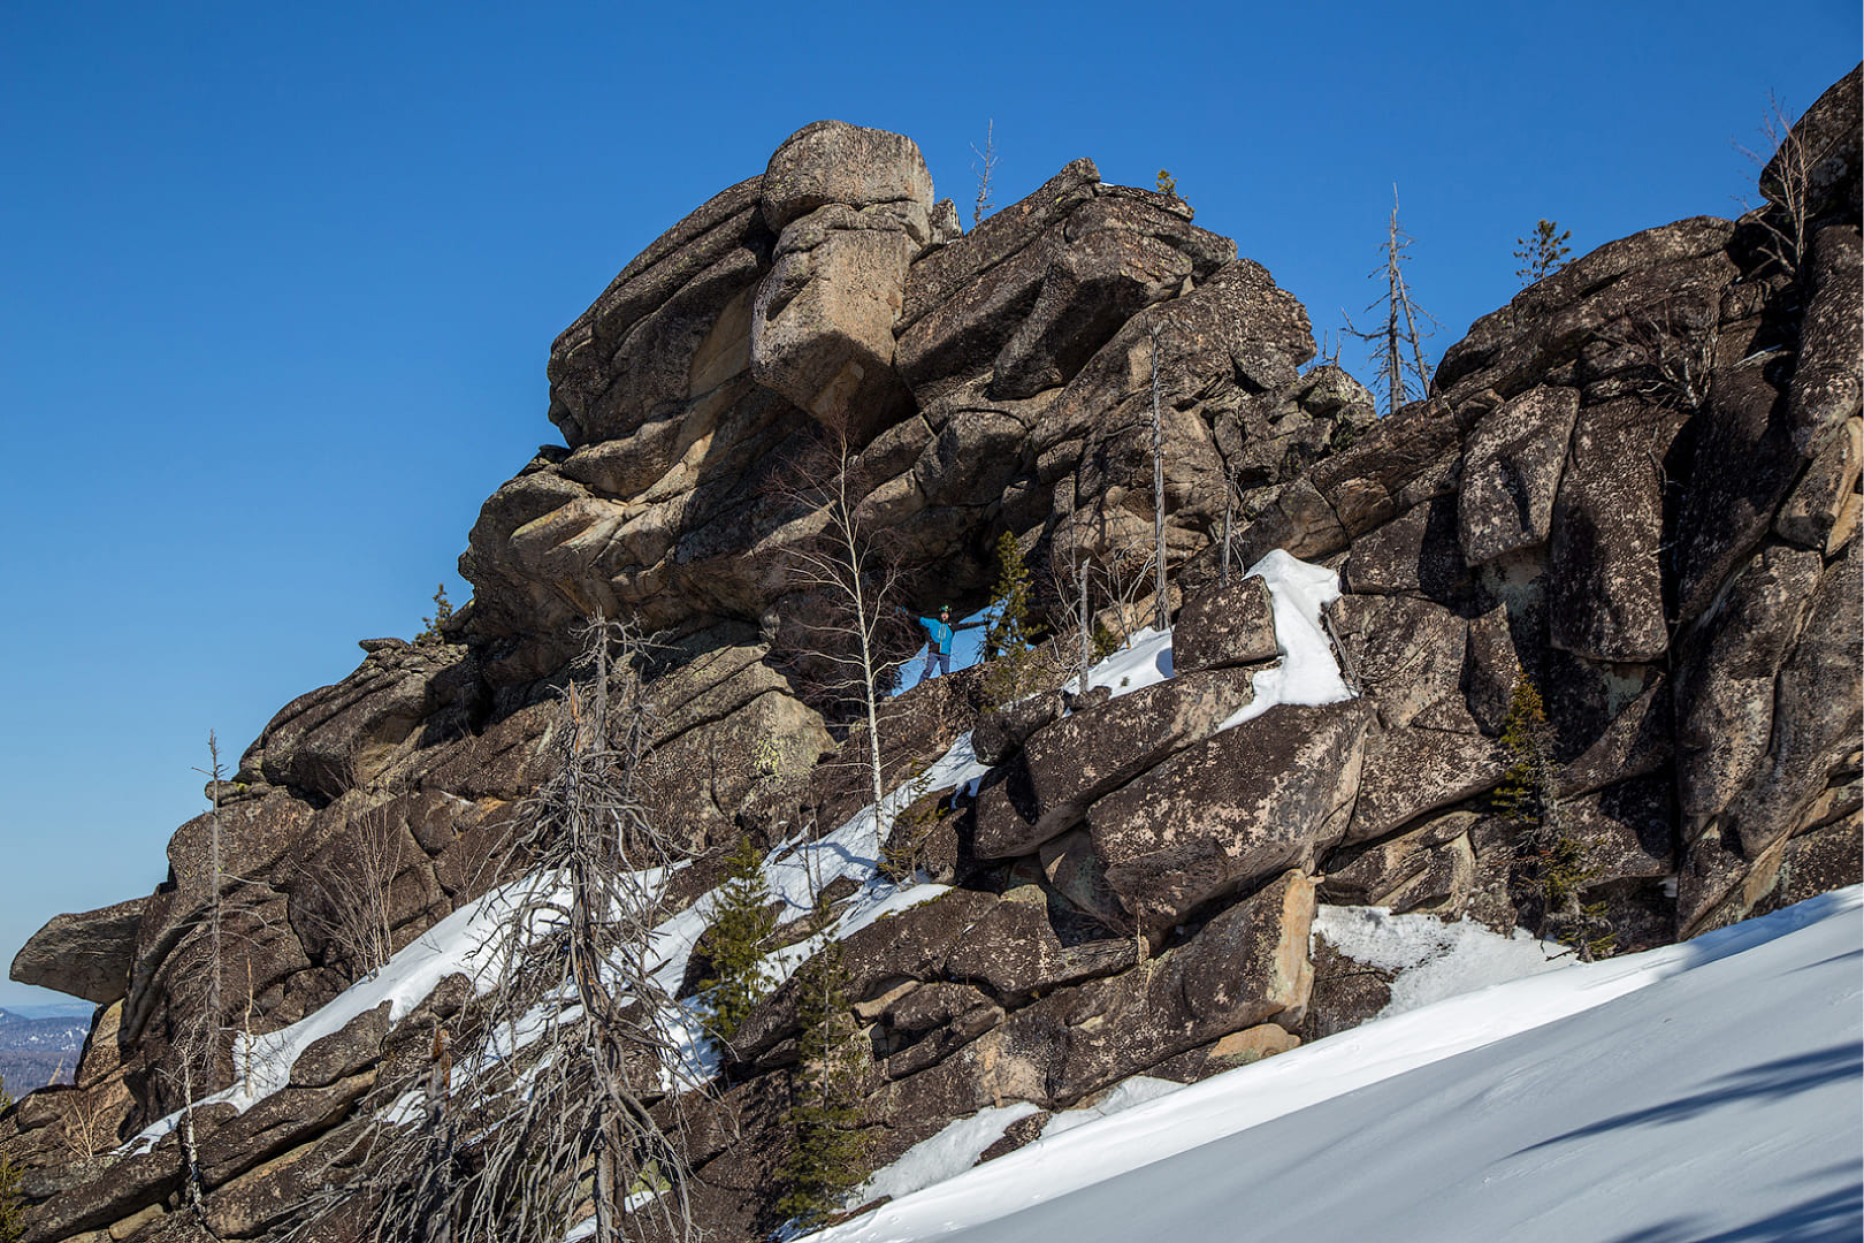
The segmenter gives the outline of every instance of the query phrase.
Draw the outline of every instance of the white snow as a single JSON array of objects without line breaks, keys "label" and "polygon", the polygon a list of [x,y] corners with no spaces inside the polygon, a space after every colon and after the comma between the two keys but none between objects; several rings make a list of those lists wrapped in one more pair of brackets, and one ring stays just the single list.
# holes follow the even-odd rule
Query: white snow
[{"label": "white snow", "polygon": [[1042,1135],[1046,1138],[1066,1132],[1077,1127],[1102,1120],[1183,1089],[1185,1085],[1168,1080],[1139,1075],[1123,1081],[1090,1103],[1057,1113],[1044,1125]]},{"label": "white snow", "polygon": [[[1124,645],[1088,670],[1087,688],[1108,687],[1115,698],[1164,682],[1174,676],[1171,633],[1146,626],[1130,635]],[[1064,683],[1064,691],[1073,694],[1079,681],[1078,676]]]},{"label": "white snow", "polygon": [[936,1135],[912,1147],[896,1161],[873,1174],[864,1185],[847,1198],[853,1203],[864,1203],[887,1195],[896,1199],[963,1173],[974,1165],[984,1150],[997,1140],[1012,1123],[1040,1112],[1039,1107],[1025,1101],[998,1107],[988,1107],[949,1124]]},{"label": "white snow", "polygon": [[1472,921],[1444,922],[1429,914],[1394,915],[1384,908],[1322,905],[1318,907],[1312,930],[1346,956],[1363,964],[1398,973],[1391,986],[1391,1000],[1378,1017],[1388,1017],[1488,986],[1562,967],[1573,960],[1570,948],[1539,940],[1520,927],[1505,938]]},{"label": "white snow", "polygon": [[[568,903],[567,888],[546,877],[530,877],[489,892],[433,925],[374,975],[363,979],[297,1024],[238,1043],[235,1065],[251,1068],[240,1082],[196,1104],[230,1103],[241,1111],[288,1085],[291,1068],[312,1042],[340,1030],[359,1015],[389,1002],[391,1025],[413,1011],[449,974],[465,974],[481,994],[497,979],[516,902]],[[815,890],[845,875],[862,884],[828,930],[765,957],[764,966],[773,988],[830,939],[842,939],[886,916],[940,896],[947,887],[930,884],[898,886],[877,875],[883,825],[923,793],[974,783],[989,769],[975,759],[967,732],[916,780],[889,792],[878,808],[870,803],[821,840],[780,845],[762,865],[769,889],[798,915],[808,911]],[[693,947],[712,919],[717,891],[710,891],[655,929],[656,980],[671,996],[681,985]],[[668,1070],[664,1087],[687,1089],[713,1077],[720,1056],[706,1032],[707,1007],[701,999],[688,999],[666,1018],[683,1057],[680,1066]],[[504,1058],[547,1029],[543,1008],[528,1014],[517,1030],[492,1032],[493,1053]],[[125,1147],[144,1151],[177,1125],[179,1110],[147,1127]],[[412,1115],[412,1099],[393,1103],[385,1116],[392,1122]],[[545,910],[534,917],[540,926],[553,917]]]},{"label": "white snow", "polygon": [[1860,1099],[1864,888],[1855,887],[1680,944],[1592,964],[1572,964],[1397,1014],[1052,1136],[813,1237],[820,1243],[900,1243],[957,1234],[968,1243],[1031,1239],[1124,1243],[1136,1236],[1193,1240],[1296,1237],[1318,1240],[1435,1238],[1682,1243],[1686,1240],[1850,1239],[1864,1229],[1864,1099]]},{"label": "white snow", "polygon": [[1282,657],[1280,664],[1252,676],[1253,700],[1221,723],[1219,731],[1258,717],[1279,704],[1320,705],[1339,702],[1355,697],[1342,677],[1321,618],[1321,609],[1341,597],[1338,573],[1300,561],[1279,548],[1268,553],[1250,568],[1245,577],[1261,577],[1270,590],[1278,647]]}]

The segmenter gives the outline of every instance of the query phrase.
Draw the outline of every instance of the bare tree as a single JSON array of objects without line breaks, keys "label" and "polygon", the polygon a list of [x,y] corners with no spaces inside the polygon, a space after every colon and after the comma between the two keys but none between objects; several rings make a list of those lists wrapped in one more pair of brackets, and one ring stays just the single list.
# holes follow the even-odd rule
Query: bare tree
[{"label": "bare tree", "polygon": [[379,806],[356,815],[324,844],[318,855],[302,869],[307,901],[307,922],[348,965],[352,979],[373,977],[393,955],[393,884],[406,865],[404,833]]},{"label": "bare tree", "polygon": [[994,148],[994,118],[987,123],[986,143],[981,151],[974,143],[971,148],[975,157],[972,167],[977,179],[977,189],[973,215],[973,228],[993,209],[991,182],[999,158]]},{"label": "bare tree", "polygon": [[1771,91],[1760,128],[1763,144],[1759,151],[1737,143],[1737,149],[1760,170],[1759,190],[1772,209],[1755,214],[1755,218],[1770,237],[1762,250],[1777,262],[1785,275],[1796,279],[1806,250],[1814,170],[1830,156],[1844,136],[1837,126],[1828,141],[1816,145],[1801,128],[1796,128],[1791,110]]},{"label": "bare tree", "polygon": [[1161,371],[1162,327],[1156,315],[1149,325],[1151,374],[1151,418],[1154,507],[1154,550],[1155,572],[1154,627],[1161,632],[1169,631],[1170,616],[1166,574],[1165,515],[1165,498],[1163,464],[1164,448],[1161,401]]},{"label": "bare tree", "polygon": [[[859,507],[867,489],[846,420],[832,420],[823,425],[820,438],[791,463],[780,490],[785,501],[819,526],[814,535],[788,548],[790,582],[822,600],[823,609],[800,622],[809,660],[815,669],[813,694],[841,712],[851,707],[865,725],[864,774],[874,805],[881,806],[887,786],[881,737],[888,691],[905,661],[894,655],[918,646],[907,644],[897,600],[906,583],[902,571],[864,519]],[[884,841],[888,825],[877,826]]]},{"label": "bare tree", "polygon": [[1700,331],[1691,331],[1689,317],[1672,299],[1666,298],[1601,331],[1601,338],[1624,352],[1638,372],[1633,382],[1637,391],[1651,402],[1687,413],[1699,412],[1707,403],[1717,336],[1717,318],[1712,311],[1701,317],[1708,325]]},{"label": "bare tree", "polygon": [[1440,328],[1438,321],[1414,302],[1402,271],[1412,239],[1399,226],[1397,188],[1393,184],[1394,200],[1388,227],[1388,238],[1380,247],[1386,257],[1383,265],[1369,274],[1369,278],[1385,277],[1388,291],[1366,308],[1371,311],[1384,307],[1385,325],[1374,331],[1359,331],[1346,316],[1347,332],[1363,340],[1379,343],[1371,357],[1380,369],[1379,373],[1387,404],[1386,413],[1392,413],[1407,401],[1413,391],[1419,398],[1427,393],[1432,370],[1422,356],[1421,339],[1432,334],[1430,329],[1419,329],[1420,319]]},{"label": "bare tree", "polygon": [[504,892],[506,918],[473,1020],[456,1041],[437,1030],[427,1072],[400,1108],[384,1114],[367,1184],[346,1193],[378,1196],[377,1240],[428,1239],[451,1243],[554,1243],[578,1222],[592,1222],[595,1243],[618,1243],[628,1216],[648,1214],[667,1237],[694,1238],[684,1161],[674,1141],[649,1112],[657,1100],[696,1084],[683,1059],[688,1037],[673,1020],[680,1012],[659,976],[653,931],[665,912],[664,878],[684,853],[681,836],[662,827],[635,787],[651,736],[653,710],[640,674],[645,644],[630,627],[598,618],[587,628],[585,647],[561,700],[556,771],[523,805],[506,845],[511,867],[528,875]]}]

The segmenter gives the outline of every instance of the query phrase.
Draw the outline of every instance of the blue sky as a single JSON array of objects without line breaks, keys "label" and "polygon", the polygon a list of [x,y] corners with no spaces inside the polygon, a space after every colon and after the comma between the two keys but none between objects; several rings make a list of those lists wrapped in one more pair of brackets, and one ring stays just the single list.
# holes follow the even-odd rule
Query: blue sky
[{"label": "blue sky", "polygon": [[[1513,241],[1545,215],[1572,229],[1574,252],[1689,214],[1735,214],[1753,174],[1731,143],[1752,142],[1770,90],[1800,110],[1859,59],[1856,1],[1799,3],[1771,30],[1750,4],[1368,5],[791,6],[562,4],[241,5],[177,0],[163,4],[7,5],[0,17],[0,416],[10,470],[0,498],[0,643],[9,658],[0,732],[0,963],[50,916],[143,894],[163,878],[168,834],[196,811],[209,728],[234,758],[282,704],[353,669],[358,638],[415,632],[438,581],[465,599],[454,565],[481,501],[556,433],[544,418],[547,346],[640,247],[719,188],[757,172],[787,133],[824,116],[901,131],[920,142],[940,192],[970,204],[972,147],[995,120],[998,204],[1024,195],[1072,158],[1093,156],[1106,179],[1149,185],[1167,167],[1205,226],[1230,235],[1308,305],[1318,333],[1365,306],[1394,181],[1414,245],[1411,287],[1444,324],[1433,353],[1514,292]],[[48,997],[0,982],[0,1006]]]}]

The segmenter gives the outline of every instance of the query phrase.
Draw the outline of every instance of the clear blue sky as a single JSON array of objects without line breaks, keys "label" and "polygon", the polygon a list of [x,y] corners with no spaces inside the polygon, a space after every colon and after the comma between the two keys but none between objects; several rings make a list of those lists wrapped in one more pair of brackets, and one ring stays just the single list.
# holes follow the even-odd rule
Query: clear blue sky
[{"label": "clear blue sky", "polygon": [[[413,634],[439,580],[464,599],[454,564],[480,503],[545,440],[547,346],[641,246],[717,189],[757,172],[785,135],[822,116],[901,131],[920,142],[940,192],[969,204],[972,145],[995,119],[999,205],[1025,194],[1073,157],[1093,156],[1106,179],[1149,185],[1167,167],[1205,226],[1230,235],[1308,305],[1318,332],[1365,305],[1394,180],[1414,246],[1411,285],[1446,326],[1436,352],[1513,292],[1513,240],[1545,215],[1572,229],[1575,252],[1688,214],[1733,214],[1753,175],[1730,141],[1752,141],[1770,89],[1801,110],[1860,56],[1857,0],[1793,4],[1323,5],[1035,6],[210,3],[11,5],[0,11],[0,396],[9,472],[0,500],[0,641],[8,666],[0,739],[0,966],[47,917],[147,893],[164,876],[167,835],[196,811],[209,728],[235,757],[283,703],[354,668],[359,637]],[[0,1005],[48,997],[0,982]]]}]

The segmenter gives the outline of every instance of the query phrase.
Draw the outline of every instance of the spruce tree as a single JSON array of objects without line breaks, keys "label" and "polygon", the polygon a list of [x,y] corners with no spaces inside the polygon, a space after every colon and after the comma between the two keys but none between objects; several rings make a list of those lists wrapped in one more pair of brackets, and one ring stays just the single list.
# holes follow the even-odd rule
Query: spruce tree
[{"label": "spruce tree", "polygon": [[1554,760],[1552,731],[1540,693],[1525,673],[1517,676],[1501,740],[1514,759],[1494,797],[1499,810],[1519,823],[1527,849],[1525,861],[1527,893],[1542,910],[1538,934],[1544,939],[1551,935],[1577,949],[1583,962],[1612,951],[1615,941],[1603,902],[1583,903],[1580,888],[1596,873],[1585,864],[1585,846],[1568,831],[1558,800],[1558,767]]},{"label": "spruce tree", "polygon": [[[785,1117],[794,1142],[780,1172],[784,1188],[776,1210],[806,1230],[817,1225],[838,1208],[844,1195],[864,1180],[865,1136],[855,1127],[859,1120],[858,1103],[865,1058],[859,1045],[860,1035],[846,998],[848,977],[839,942],[832,940],[799,971],[798,1013],[801,1029],[798,1038],[799,1065],[792,1073],[790,1105]],[[818,922],[826,923],[829,914],[825,901],[817,900]]]},{"label": "spruce tree", "polygon": [[1559,231],[1557,222],[1541,219],[1531,237],[1518,238],[1514,257],[1524,265],[1515,272],[1524,288],[1558,271],[1565,266],[1570,250],[1564,243],[1571,237],[1571,230]]},{"label": "spruce tree", "polygon": [[991,602],[991,619],[984,636],[985,658],[993,663],[984,678],[984,689],[991,702],[1001,707],[1025,693],[1032,674],[1030,655],[1038,624],[1031,618],[1030,575],[1015,537],[1007,531],[1001,535],[995,548],[1000,572]]},{"label": "spruce tree", "polygon": [[708,1027],[719,1046],[728,1046],[746,1017],[769,990],[771,981],[763,960],[776,927],[776,913],[762,869],[762,860],[749,835],[743,835],[729,858],[727,878],[720,887],[715,919],[711,927],[711,971],[700,983],[714,1007]]}]

